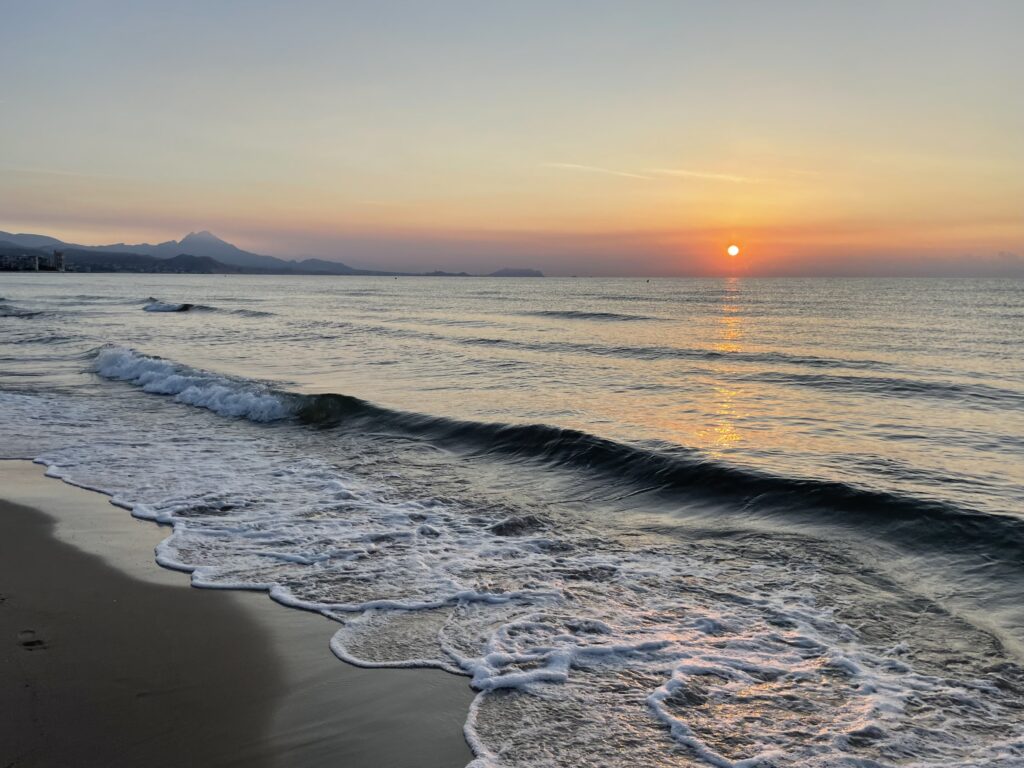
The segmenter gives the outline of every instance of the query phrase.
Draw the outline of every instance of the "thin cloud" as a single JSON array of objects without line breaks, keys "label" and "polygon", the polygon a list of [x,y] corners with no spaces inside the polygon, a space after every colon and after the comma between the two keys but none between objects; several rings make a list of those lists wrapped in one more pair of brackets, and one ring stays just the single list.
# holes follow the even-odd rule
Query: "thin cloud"
[{"label": "thin cloud", "polygon": [[587,165],[568,163],[545,163],[541,167],[597,173],[634,179],[651,180],[652,176],[629,172]]},{"label": "thin cloud", "polygon": [[127,177],[106,174],[86,173],[57,169],[53,169],[33,167],[5,167],[1,169],[12,173],[28,175],[64,177],[88,179],[119,179],[124,181]]},{"label": "thin cloud", "polygon": [[718,181],[732,183],[759,183],[762,179],[729,174],[682,169],[675,169],[660,168],[656,169],[648,169],[648,173],[657,175],[700,179]]},{"label": "thin cloud", "polygon": [[626,178],[645,180],[653,180],[660,176],[691,178],[731,183],[760,183],[762,179],[731,174],[682,169],[661,168],[647,169],[642,172],[625,171],[589,165],[570,163],[545,163],[542,167],[609,175]]}]

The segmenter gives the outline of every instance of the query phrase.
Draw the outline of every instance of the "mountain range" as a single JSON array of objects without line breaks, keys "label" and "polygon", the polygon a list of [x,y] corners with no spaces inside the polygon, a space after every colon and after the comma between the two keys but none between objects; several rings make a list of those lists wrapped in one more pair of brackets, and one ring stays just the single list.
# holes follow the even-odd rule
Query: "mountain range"
[{"label": "mountain range", "polygon": [[[215,272],[219,271],[281,274],[360,275],[395,276],[417,274],[354,268],[341,262],[320,259],[290,260],[245,251],[207,231],[190,232],[180,240],[172,240],[156,244],[117,244],[90,246],[68,243],[46,235],[0,232],[0,245],[8,250],[12,248],[32,249],[50,252],[57,250],[64,251],[66,261],[71,268],[88,268],[94,270],[169,272],[167,260],[183,256],[198,257],[199,261],[179,260],[175,266],[192,265],[196,268],[184,271]],[[488,275],[498,277],[543,277],[538,270],[507,268]],[[430,272],[430,276],[463,276],[467,273]],[[220,271],[219,266],[229,267]]]}]

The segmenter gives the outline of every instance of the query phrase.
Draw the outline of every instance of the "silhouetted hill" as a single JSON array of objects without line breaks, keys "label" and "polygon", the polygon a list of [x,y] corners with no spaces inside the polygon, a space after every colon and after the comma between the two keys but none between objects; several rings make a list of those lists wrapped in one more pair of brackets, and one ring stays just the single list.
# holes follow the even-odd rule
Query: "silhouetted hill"
[{"label": "silhouetted hill", "polygon": [[181,254],[168,258],[159,258],[144,254],[64,249],[66,268],[76,271],[109,272],[182,273],[211,274],[240,273],[243,269],[234,265],[224,264],[210,257]]},{"label": "silhouetted hill", "polygon": [[26,248],[33,248],[55,247],[59,248],[64,244],[58,239],[43,235],[29,234],[22,233],[17,234],[0,231],[0,240],[11,246]]},{"label": "silhouetted hill", "polygon": [[[64,255],[66,269],[70,271],[91,272],[184,273],[210,274],[237,273],[244,271],[241,267],[221,263],[209,257],[183,254],[163,259],[144,254],[94,251],[71,248],[60,249]],[[38,255],[44,257],[52,253],[54,247],[32,248],[7,240],[0,240],[0,256]]]},{"label": "silhouetted hill", "polygon": [[[144,262],[130,258],[121,260],[96,258],[91,261],[85,258],[84,253],[105,254],[119,254],[127,256],[145,256],[160,260],[172,259],[184,254],[211,259],[215,264],[194,263],[189,271],[214,271],[295,274],[380,275],[393,275],[399,273],[355,269],[343,263],[318,259],[307,259],[301,262],[247,252],[205,230],[190,233],[179,241],[172,240],[157,244],[130,244],[120,243],[97,246],[87,246],[69,243],[45,235],[0,233],[0,240],[9,241],[14,247],[44,248],[47,252],[57,249],[75,252],[77,265],[91,266],[97,270],[130,269],[140,270]],[[155,268],[147,271],[175,271],[171,269]],[[224,269],[224,267],[238,267],[242,269]]]},{"label": "silhouetted hill", "polygon": [[[122,243],[97,246],[89,246],[67,243],[49,236],[34,234],[14,234],[0,231],[0,241],[16,249],[38,249],[46,253],[63,249],[69,268],[84,271],[184,272],[387,276],[416,276],[423,273],[412,273],[359,269],[340,262],[314,258],[299,261],[252,253],[243,250],[207,231],[189,233],[179,241],[172,240],[156,244],[145,243],[133,245]],[[488,275],[494,277],[544,277],[539,270],[506,268]],[[466,272],[455,273],[435,271],[426,274],[430,276],[468,276]]]},{"label": "silhouetted hill", "polygon": [[[47,252],[40,249],[30,247],[22,245],[10,240],[0,240],[0,252],[5,253],[9,253],[12,255],[18,255],[28,253],[37,252],[42,254]],[[8,233],[1,233],[5,235]]]},{"label": "silhouetted hill", "polygon": [[122,243],[100,246],[75,246],[90,250],[141,254],[161,258],[172,258],[182,253],[211,258],[223,264],[268,270],[287,270],[293,263],[275,257],[262,255],[244,251],[204,230],[199,232],[191,232],[179,241],[172,240],[157,244],[126,244]]}]

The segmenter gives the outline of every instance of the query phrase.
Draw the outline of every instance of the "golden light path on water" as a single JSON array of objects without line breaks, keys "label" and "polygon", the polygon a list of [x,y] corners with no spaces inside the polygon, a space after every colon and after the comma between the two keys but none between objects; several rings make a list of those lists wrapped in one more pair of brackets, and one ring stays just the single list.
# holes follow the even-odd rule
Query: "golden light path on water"
[{"label": "golden light path on water", "polygon": [[[713,412],[716,418],[697,432],[705,451],[711,456],[721,456],[722,450],[741,443],[742,437],[737,427],[738,411],[743,401],[743,394],[740,387],[729,377],[724,377],[713,385]],[[740,294],[740,279],[733,277],[725,281],[718,330],[718,339],[711,348],[726,355],[741,352],[744,332],[742,310],[739,304]],[[735,245],[729,248],[731,254]]]}]

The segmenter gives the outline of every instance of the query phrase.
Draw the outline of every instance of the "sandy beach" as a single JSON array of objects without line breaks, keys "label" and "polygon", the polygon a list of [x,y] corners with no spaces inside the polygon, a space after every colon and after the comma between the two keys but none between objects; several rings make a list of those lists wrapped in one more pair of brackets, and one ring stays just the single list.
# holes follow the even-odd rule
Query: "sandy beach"
[{"label": "sandy beach", "polygon": [[407,766],[447,768],[465,765],[472,757],[461,730],[472,695],[465,679],[430,670],[366,670],[345,665],[331,654],[327,643],[336,625],[323,617],[277,606],[264,594],[191,589],[186,575],[161,569],[152,560],[152,548],[168,531],[133,519],[102,496],[43,477],[43,468],[23,461],[1,461],[0,466],[0,706],[0,764],[7,768],[66,765],[139,766]]}]

